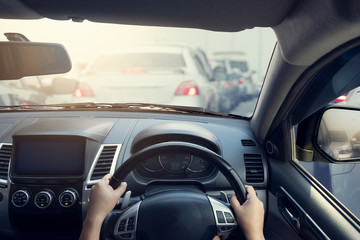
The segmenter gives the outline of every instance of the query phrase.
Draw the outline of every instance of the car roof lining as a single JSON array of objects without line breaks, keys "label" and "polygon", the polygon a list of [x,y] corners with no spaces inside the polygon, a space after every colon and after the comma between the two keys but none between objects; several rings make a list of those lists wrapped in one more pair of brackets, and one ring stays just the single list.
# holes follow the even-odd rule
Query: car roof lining
[{"label": "car roof lining", "polygon": [[0,0],[0,18],[27,19],[37,19],[42,17],[59,20],[67,20],[82,21],[86,19],[90,21],[98,22],[151,26],[162,26],[206,29],[216,31],[235,32],[256,27],[269,27],[273,28],[277,37],[283,58],[292,65],[310,66],[327,53],[344,43],[356,37],[360,24],[360,2],[351,0],[289,0],[285,1],[279,0],[159,0],[138,0],[134,1],[120,0],[66,0],[58,1],[38,0]]},{"label": "car roof lining", "polygon": [[39,15],[52,19],[63,20],[72,19],[76,21],[85,19],[96,22],[101,22],[127,24],[178,27],[199,28],[211,30],[228,31],[239,31],[256,27],[270,27],[279,24],[286,16],[297,0],[271,0],[189,0],[138,0],[134,1],[122,0],[73,0],[51,1],[50,5],[48,0],[16,0],[12,1],[0,0],[0,18],[39,18]]},{"label": "car roof lining", "polygon": [[314,63],[320,58],[344,43],[358,37],[360,24],[360,1],[346,0],[303,0],[295,6],[293,11],[278,25],[273,27],[275,33],[277,37],[283,58],[290,64],[297,65],[309,66]]}]

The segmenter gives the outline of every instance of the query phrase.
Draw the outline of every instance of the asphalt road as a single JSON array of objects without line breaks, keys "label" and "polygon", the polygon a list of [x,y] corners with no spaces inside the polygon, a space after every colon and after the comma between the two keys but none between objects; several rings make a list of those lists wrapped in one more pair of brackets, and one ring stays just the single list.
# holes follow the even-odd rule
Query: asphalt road
[{"label": "asphalt road", "polygon": [[244,102],[240,102],[230,113],[232,114],[244,116],[249,117],[253,116],[252,115],[257,102],[257,98],[252,98],[254,99]]}]

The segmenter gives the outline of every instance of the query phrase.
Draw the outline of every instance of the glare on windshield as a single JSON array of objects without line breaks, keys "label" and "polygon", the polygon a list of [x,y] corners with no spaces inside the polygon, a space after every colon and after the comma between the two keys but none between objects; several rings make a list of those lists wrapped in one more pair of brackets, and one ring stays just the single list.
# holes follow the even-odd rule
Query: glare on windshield
[{"label": "glare on windshield", "polygon": [[[135,26],[126,25],[93,23],[88,21],[81,23],[43,19],[30,21],[12,20],[0,20],[2,32],[16,32],[25,35],[30,41],[63,43],[72,60],[72,69],[70,73],[59,75],[28,77],[18,80],[0,82],[1,90],[2,101],[0,105],[43,104],[54,104],[87,102],[116,103],[145,103],[200,107],[216,112],[227,113],[248,117],[252,116],[262,85],[268,63],[275,44],[275,36],[270,29],[257,28],[236,33],[217,32],[195,29]],[[1,36],[1,41],[7,41],[6,36]]]}]

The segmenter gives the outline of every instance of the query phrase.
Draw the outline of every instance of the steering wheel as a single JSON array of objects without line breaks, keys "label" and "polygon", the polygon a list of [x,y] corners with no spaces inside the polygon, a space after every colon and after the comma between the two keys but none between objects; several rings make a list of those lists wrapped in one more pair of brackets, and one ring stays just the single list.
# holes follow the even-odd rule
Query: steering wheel
[{"label": "steering wheel", "polygon": [[[195,188],[186,188],[176,187],[174,188],[161,188],[143,196],[140,201],[123,210],[114,210],[108,215],[103,224],[102,231],[102,236],[110,234],[117,239],[132,240],[132,239],[151,240],[176,240],[181,239],[208,240],[212,239],[216,235],[226,235],[236,230],[237,224],[229,204],[225,203],[205,194],[202,190]],[[166,152],[189,152],[205,159],[213,164],[227,179],[231,185],[241,205],[246,199],[246,190],[237,172],[221,156],[206,148],[195,144],[184,142],[166,142],[149,146],[135,153],[118,168],[113,175],[110,184],[114,189],[118,187],[122,180],[140,163],[145,161],[151,157]]]}]

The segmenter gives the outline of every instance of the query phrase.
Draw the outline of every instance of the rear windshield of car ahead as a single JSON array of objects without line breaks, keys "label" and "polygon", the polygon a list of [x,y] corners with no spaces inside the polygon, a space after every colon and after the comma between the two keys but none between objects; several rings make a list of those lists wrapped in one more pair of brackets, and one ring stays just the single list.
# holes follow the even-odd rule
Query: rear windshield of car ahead
[{"label": "rear windshield of car ahead", "polygon": [[106,71],[121,70],[136,67],[140,67],[144,69],[159,68],[182,68],[186,66],[183,57],[179,54],[157,53],[126,53],[122,54],[110,55],[105,55],[98,57],[91,68],[92,70],[99,71]]}]

